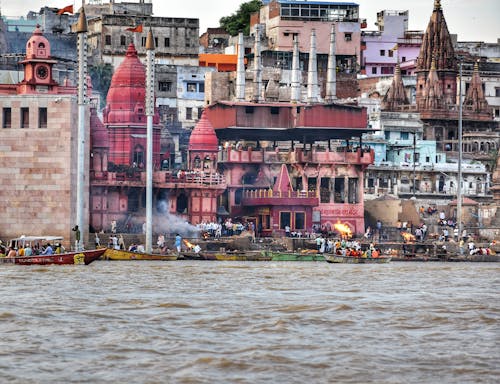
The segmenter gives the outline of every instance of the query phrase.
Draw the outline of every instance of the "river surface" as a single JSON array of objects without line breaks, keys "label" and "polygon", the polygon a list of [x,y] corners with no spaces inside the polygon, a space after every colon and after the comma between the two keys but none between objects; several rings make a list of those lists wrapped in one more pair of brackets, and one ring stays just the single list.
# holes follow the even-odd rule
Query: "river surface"
[{"label": "river surface", "polygon": [[442,263],[394,262],[384,265],[341,265],[318,262],[241,262],[195,261],[156,262],[142,261],[98,261],[88,266],[34,266],[0,265],[0,299],[0,383],[385,383],[498,383],[500,378],[500,263]]}]

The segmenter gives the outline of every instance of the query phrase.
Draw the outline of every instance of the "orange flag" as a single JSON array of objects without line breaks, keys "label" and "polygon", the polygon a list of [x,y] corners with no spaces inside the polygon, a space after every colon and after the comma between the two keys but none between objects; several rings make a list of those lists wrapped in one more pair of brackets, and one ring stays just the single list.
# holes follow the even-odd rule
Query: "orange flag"
[{"label": "orange flag", "polygon": [[70,5],[63,8],[59,9],[58,8],[57,15],[61,15],[67,12],[73,14],[73,5]]},{"label": "orange flag", "polygon": [[127,31],[134,32],[139,32],[139,33],[143,32],[143,26],[141,25],[139,25],[134,28],[126,28]]}]

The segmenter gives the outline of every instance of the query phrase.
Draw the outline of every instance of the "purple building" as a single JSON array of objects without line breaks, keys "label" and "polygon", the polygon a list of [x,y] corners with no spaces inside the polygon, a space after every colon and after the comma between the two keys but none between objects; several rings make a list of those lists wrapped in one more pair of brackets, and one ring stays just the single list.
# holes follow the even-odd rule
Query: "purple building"
[{"label": "purple building", "polygon": [[416,61],[420,48],[422,40],[423,32],[408,30],[408,23],[409,11],[385,10],[377,13],[377,31],[366,31],[362,32],[361,41],[361,63],[362,73],[369,77],[388,76],[393,76],[397,61],[400,63],[401,71],[402,75],[411,75],[415,73],[416,65]]}]

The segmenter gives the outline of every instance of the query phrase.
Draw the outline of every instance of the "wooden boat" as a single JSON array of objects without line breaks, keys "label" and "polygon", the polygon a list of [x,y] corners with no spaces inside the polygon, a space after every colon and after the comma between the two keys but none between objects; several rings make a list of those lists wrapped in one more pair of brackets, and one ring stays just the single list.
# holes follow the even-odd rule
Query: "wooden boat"
[{"label": "wooden boat", "polygon": [[392,260],[390,256],[382,256],[374,258],[370,257],[361,257],[347,256],[332,254],[324,254],[323,256],[326,261],[330,263],[335,263],[358,264],[379,264],[388,263]]},{"label": "wooden boat", "polygon": [[14,257],[6,257],[0,258],[0,263],[10,264],[31,265],[45,265],[52,264],[69,265],[74,264],[83,265],[87,265],[96,260],[104,254],[105,250],[104,248],[100,249],[92,250],[87,250],[76,252],[67,252],[59,254],[45,255],[22,256]]},{"label": "wooden boat", "polygon": [[224,253],[220,252],[215,254],[216,260],[225,261],[268,261],[272,260],[271,256],[266,253],[267,252],[261,251],[228,251]]},{"label": "wooden boat", "polygon": [[277,251],[268,251],[272,261],[326,261],[322,254],[318,253],[306,252],[299,252]]},{"label": "wooden boat", "polygon": [[124,250],[119,250],[108,248],[106,248],[104,254],[103,258],[106,260],[156,260],[171,261],[179,259],[177,254],[156,254],[150,253],[136,252]]},{"label": "wooden boat", "polygon": [[178,258],[184,260],[216,260],[216,254],[212,252],[204,252],[184,251],[186,252],[181,252]]}]

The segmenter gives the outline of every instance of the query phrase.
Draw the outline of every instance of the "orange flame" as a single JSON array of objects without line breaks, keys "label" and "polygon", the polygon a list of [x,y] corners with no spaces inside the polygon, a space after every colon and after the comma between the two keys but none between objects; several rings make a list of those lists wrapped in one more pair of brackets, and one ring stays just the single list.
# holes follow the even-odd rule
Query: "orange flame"
[{"label": "orange flame", "polygon": [[415,236],[408,232],[401,232],[401,235],[406,242],[414,242],[416,240]]},{"label": "orange flame", "polygon": [[352,237],[352,233],[350,227],[346,224],[339,221],[335,224],[334,223],[334,228],[340,233],[342,238],[345,239],[349,239]]},{"label": "orange flame", "polygon": [[187,240],[183,239],[184,244],[190,249],[194,248],[195,245],[191,243]]}]

